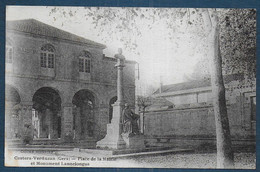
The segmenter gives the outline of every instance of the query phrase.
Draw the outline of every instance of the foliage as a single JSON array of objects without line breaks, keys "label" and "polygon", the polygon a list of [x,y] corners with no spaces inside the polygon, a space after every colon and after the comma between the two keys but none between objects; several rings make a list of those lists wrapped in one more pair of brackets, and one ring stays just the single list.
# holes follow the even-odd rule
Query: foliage
[{"label": "foliage", "polygon": [[[52,15],[54,20],[61,20],[62,22],[71,21],[76,19],[89,21],[93,24],[99,35],[107,44],[112,40],[117,40],[121,42],[125,49],[139,55],[138,42],[142,40],[142,36],[148,31],[157,32],[153,29],[158,25],[162,25],[165,29],[167,39],[171,39],[178,49],[178,42],[182,41],[178,33],[185,35],[189,35],[189,40],[196,42],[196,47],[194,47],[194,53],[205,54],[200,59],[195,67],[194,72],[191,76],[187,76],[187,78],[197,79],[209,76],[208,64],[205,49],[207,43],[205,40],[205,28],[203,28],[203,22],[201,9],[175,8],[119,8],[109,7],[103,8],[95,7],[66,7],[54,7],[50,9],[50,15]],[[222,58],[224,74],[241,73],[247,74],[250,78],[254,78],[256,75],[256,9],[216,9],[220,20],[220,46]]]},{"label": "foliage", "polygon": [[[202,36],[203,34],[202,28],[200,29],[191,26],[200,24],[203,21],[197,16],[201,15],[197,13],[198,9],[176,8],[124,8],[105,7],[101,8],[97,7],[52,7],[50,10],[49,15],[53,17],[53,20],[57,21],[61,21],[62,25],[67,22],[76,22],[75,20],[81,21],[83,20],[91,22],[98,31],[99,35],[107,44],[112,40],[119,40],[124,47],[122,48],[138,53],[138,48],[137,39],[141,38],[148,30],[152,32],[156,32],[155,27],[161,25],[166,29],[164,30],[167,34],[167,38],[173,40],[177,40],[181,37],[176,36],[175,32],[180,32],[184,35],[188,29],[190,33],[195,33]],[[178,41],[175,45],[178,46]]]},{"label": "foliage", "polygon": [[[256,78],[256,9],[219,9],[218,13],[220,21],[220,31],[219,35],[220,41],[220,47],[222,59],[222,65],[223,73],[226,74],[243,73],[247,76],[249,80]],[[187,77],[187,80],[192,79],[200,79],[205,77],[209,77],[210,73],[208,58],[205,56],[199,60],[195,66],[194,71],[192,75]],[[204,46],[199,47],[199,51],[203,51]]]},{"label": "foliage", "polygon": [[145,111],[146,107],[150,106],[152,102],[151,103],[151,98],[150,97],[138,96],[137,99],[137,104],[139,108],[139,110]]},{"label": "foliage", "polygon": [[220,35],[221,47],[220,45],[221,50],[221,54],[223,58],[223,69],[226,74],[233,73],[244,73],[251,78],[256,77],[256,9],[229,9],[224,16],[223,14],[220,22],[221,26]]}]

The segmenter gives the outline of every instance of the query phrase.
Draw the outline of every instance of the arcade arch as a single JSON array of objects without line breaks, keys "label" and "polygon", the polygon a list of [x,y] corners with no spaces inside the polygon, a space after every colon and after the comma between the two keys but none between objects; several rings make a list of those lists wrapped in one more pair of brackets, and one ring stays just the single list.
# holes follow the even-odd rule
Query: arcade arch
[{"label": "arcade arch", "polygon": [[79,90],[81,91],[76,92],[72,100],[73,105],[73,125],[74,135],[74,139],[83,140],[89,137],[93,137],[94,135],[94,128],[95,122],[94,124],[95,109],[96,103],[97,101],[94,95],[91,91],[85,89]]},{"label": "arcade arch", "polygon": [[6,102],[11,103],[13,105],[19,104],[21,101],[20,95],[17,90],[13,87],[9,85],[6,85],[5,96],[5,98]]},{"label": "arcade arch", "polygon": [[48,87],[43,87],[39,89],[38,89],[33,96],[32,122],[33,128],[33,134],[35,139],[37,138],[41,138],[56,139],[61,138],[61,98],[58,92],[52,88]]},{"label": "arcade arch", "polygon": [[21,108],[20,102],[21,104],[21,99],[20,95],[17,90],[13,87],[9,85],[6,85],[5,94],[5,102],[6,100],[5,109],[6,110],[5,117],[6,122],[5,124],[6,130],[4,131],[8,134],[6,135],[8,139],[13,139],[20,138],[22,134],[21,132],[22,130],[21,125],[22,127],[21,121],[22,123],[22,116],[20,112]]}]

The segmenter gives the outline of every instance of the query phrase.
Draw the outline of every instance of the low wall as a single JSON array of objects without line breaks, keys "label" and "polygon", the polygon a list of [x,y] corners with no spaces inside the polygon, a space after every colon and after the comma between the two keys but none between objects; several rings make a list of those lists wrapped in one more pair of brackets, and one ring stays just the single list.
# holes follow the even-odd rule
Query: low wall
[{"label": "low wall", "polygon": [[[146,146],[163,146],[186,147],[194,147],[207,146],[211,147],[216,145],[215,141],[216,137],[215,120],[213,106],[209,104],[205,104],[204,106],[192,106],[176,109],[161,110],[157,111],[146,112],[144,116],[144,134],[146,138]],[[248,145],[255,144],[255,130],[249,127],[251,122],[248,117],[250,114],[250,110],[248,104],[244,104],[242,109],[239,102],[235,103],[236,104],[227,105],[229,121],[230,121],[230,128],[232,139],[232,143],[240,145]]]}]

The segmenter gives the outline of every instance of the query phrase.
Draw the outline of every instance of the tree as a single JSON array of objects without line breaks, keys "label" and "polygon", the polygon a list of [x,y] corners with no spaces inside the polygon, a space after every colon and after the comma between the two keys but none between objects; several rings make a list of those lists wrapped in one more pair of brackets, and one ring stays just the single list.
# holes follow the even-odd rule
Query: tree
[{"label": "tree", "polygon": [[203,18],[205,22],[205,28],[208,34],[208,56],[210,61],[211,67],[211,82],[213,99],[213,103],[215,119],[216,128],[217,146],[217,167],[222,168],[232,168],[234,165],[234,157],[232,149],[231,138],[228,119],[226,103],[225,94],[225,89],[223,80],[222,69],[222,59],[220,51],[219,33],[220,29],[219,24],[219,19],[217,15],[216,10],[211,11],[211,16],[208,10],[204,9],[202,13],[203,14]]},{"label": "tree", "polygon": [[[219,12],[218,15],[216,9],[210,16],[208,10],[204,10],[203,17],[206,24],[205,29],[209,32],[207,40],[208,50],[207,58],[202,58],[198,63],[193,74],[192,79],[207,77],[211,73],[213,96],[214,94],[214,109],[216,125],[218,160],[218,167],[233,167],[233,154],[231,148],[230,132],[229,128],[228,117],[225,102],[225,91],[223,81],[222,70],[225,74],[240,73],[244,73],[247,79],[247,83],[255,79],[256,73],[256,11],[253,9],[243,10],[245,9],[230,9]],[[212,26],[214,22],[215,26]]]},{"label": "tree", "polygon": [[[104,38],[115,39],[119,39],[123,44],[125,49],[129,49],[138,53],[138,46],[136,40],[143,35],[138,25],[152,30],[154,25],[163,24],[165,27],[169,38],[178,40],[179,38],[175,36],[175,32],[183,32],[183,34],[189,34],[191,40],[201,45],[200,47],[194,47],[194,49],[204,51],[211,65],[211,80],[212,90],[214,97],[214,110],[216,125],[217,147],[217,167],[222,168],[233,168],[233,155],[225,96],[225,90],[222,73],[222,56],[224,65],[229,70],[228,66],[236,66],[241,63],[241,68],[245,71],[250,71],[250,66],[253,66],[251,71],[255,71],[255,56],[255,33],[250,33],[250,29],[244,29],[243,22],[246,26],[250,25],[255,27],[255,10],[245,9],[238,11],[230,9],[227,10],[223,9],[216,10],[200,9],[184,9],[178,8],[174,9],[164,8],[93,8],[86,7],[84,13],[77,13],[78,9],[72,8],[67,9],[61,8],[60,9],[54,8],[51,10],[51,14],[56,13],[66,17],[80,14],[84,16],[87,20],[91,20],[100,34],[105,33]],[[237,39],[233,29],[243,29],[243,32],[250,34],[249,43],[247,44],[247,36],[243,35]],[[239,48],[245,54],[234,56],[239,52]],[[250,59],[248,62],[247,54],[250,53]],[[241,60],[248,63],[244,66]],[[239,13],[243,18],[236,17]],[[247,51],[243,51],[243,48],[248,48]],[[250,21],[246,21],[248,16]],[[176,40],[176,46],[179,46]],[[203,41],[206,36],[206,41]],[[199,27],[203,25],[205,27]]]},{"label": "tree", "polygon": [[137,104],[139,108],[139,111],[144,112],[145,112],[146,107],[147,107],[151,105],[151,98],[150,97],[138,96],[137,99]]},{"label": "tree", "polygon": [[[225,90],[222,73],[222,56],[225,56],[225,62],[223,66],[225,72],[229,71],[234,72],[234,68],[241,72],[245,72],[249,79],[255,77],[256,61],[256,41],[255,10],[229,10],[222,18],[224,18],[225,22],[219,20],[219,17],[216,9],[211,11],[211,13],[207,10],[203,9],[203,18],[205,22],[205,27],[208,33],[208,55],[211,66],[211,81],[213,97],[213,102],[216,126],[217,144],[217,167],[222,168],[232,168],[234,165],[234,156],[232,150],[231,138],[225,98]],[[233,22],[229,21],[233,18]],[[243,33],[240,33],[241,29]],[[248,66],[254,66],[251,68]],[[221,28],[221,23],[222,25],[222,31]]]},{"label": "tree", "polygon": [[150,97],[141,96],[137,96],[137,103],[138,109],[140,116],[139,122],[140,132],[143,133],[144,133],[144,116],[146,108],[151,105],[151,101]]}]

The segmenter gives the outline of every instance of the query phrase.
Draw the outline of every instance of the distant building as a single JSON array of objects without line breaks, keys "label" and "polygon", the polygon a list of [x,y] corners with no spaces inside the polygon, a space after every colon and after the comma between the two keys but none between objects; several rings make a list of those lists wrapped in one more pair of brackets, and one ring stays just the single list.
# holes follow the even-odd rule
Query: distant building
[{"label": "distant building", "polygon": [[[31,144],[43,143],[46,144],[50,143],[61,144],[68,142],[77,143],[82,146],[87,147],[94,147],[94,143],[104,137],[106,133],[106,127],[112,117],[112,105],[116,100],[117,91],[116,87],[117,71],[115,67],[116,59],[103,56],[103,50],[106,46],[64,31],[38,21],[33,19],[6,22],[6,112],[5,132],[7,140],[16,140],[19,142],[28,139]],[[134,106],[135,102],[135,62],[127,61],[124,70],[124,96],[127,102]]]},{"label": "distant building", "polygon": [[[144,132],[148,139],[148,143],[152,145],[161,144],[160,141],[170,141],[179,146],[197,146],[210,141],[214,143],[215,137],[215,121],[212,102],[213,98],[211,88],[211,84],[210,79],[206,79],[202,80],[197,80],[171,85],[164,85],[153,94],[154,98],[161,98],[151,106],[146,108],[144,123]],[[233,74],[224,76],[224,80],[226,91],[226,97],[228,114],[232,139],[234,144],[249,143],[255,144],[256,128],[256,84],[255,80],[247,81],[243,74]],[[163,105],[160,100],[164,98],[167,104]]]}]

